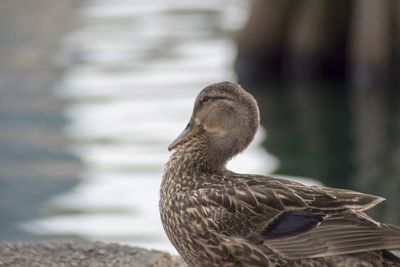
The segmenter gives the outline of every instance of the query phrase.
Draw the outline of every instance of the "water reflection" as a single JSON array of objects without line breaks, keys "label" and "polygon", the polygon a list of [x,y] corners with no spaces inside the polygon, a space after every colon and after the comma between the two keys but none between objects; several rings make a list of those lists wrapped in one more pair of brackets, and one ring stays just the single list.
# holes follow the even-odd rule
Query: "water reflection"
[{"label": "water reflection", "polygon": [[385,221],[398,224],[400,223],[400,214],[398,206],[400,199],[400,93],[396,90],[389,91],[377,89],[375,90],[355,90],[351,97],[353,105],[352,111],[354,115],[354,138],[355,148],[353,154],[357,167],[353,175],[354,179],[353,184],[355,188],[383,196],[387,199],[380,209],[374,209],[373,212]]},{"label": "water reflection", "polygon": [[386,222],[400,224],[400,216],[397,205],[400,200],[400,120],[399,92],[381,89],[369,90],[360,89],[348,90],[343,86],[325,85],[316,85],[276,86],[270,85],[253,88],[260,104],[262,116],[262,123],[268,130],[268,139],[264,144],[265,148],[278,157],[281,163],[277,172],[294,175],[301,175],[318,179],[324,184],[329,186],[352,189],[385,197],[387,201],[371,211],[372,215]]}]

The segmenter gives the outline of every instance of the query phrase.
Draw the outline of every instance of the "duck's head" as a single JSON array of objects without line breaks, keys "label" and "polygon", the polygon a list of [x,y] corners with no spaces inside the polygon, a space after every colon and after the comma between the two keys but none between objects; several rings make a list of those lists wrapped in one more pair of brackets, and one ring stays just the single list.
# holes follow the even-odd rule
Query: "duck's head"
[{"label": "duck's head", "polygon": [[189,146],[196,137],[202,136],[196,140],[205,140],[206,148],[202,152],[207,160],[207,164],[214,168],[220,168],[224,166],[226,161],[247,147],[254,137],[259,125],[259,112],[256,100],[236,83],[225,81],[212,84],[203,89],[196,98],[192,115],[188,124],[184,130],[173,142],[168,148],[170,150],[177,148],[182,145],[188,143]]}]

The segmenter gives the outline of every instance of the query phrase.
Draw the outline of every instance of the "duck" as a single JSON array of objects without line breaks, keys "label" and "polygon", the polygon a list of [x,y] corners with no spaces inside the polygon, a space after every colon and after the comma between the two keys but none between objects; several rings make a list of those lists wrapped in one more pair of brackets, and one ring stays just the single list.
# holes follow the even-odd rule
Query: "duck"
[{"label": "duck", "polygon": [[400,266],[400,259],[392,251],[400,248],[400,228],[394,225],[379,223],[364,212],[383,201],[381,197],[345,189],[332,188],[323,186],[308,186],[289,180],[260,175],[236,173],[227,169],[226,164],[230,159],[244,150],[252,141],[259,127],[260,115],[257,103],[253,96],[235,82],[223,81],[211,84],[200,91],[194,103],[193,111],[188,124],[168,148],[172,153],[165,167],[160,190],[159,207],[162,224],[170,241],[189,267],[218,267],[321,266]]}]

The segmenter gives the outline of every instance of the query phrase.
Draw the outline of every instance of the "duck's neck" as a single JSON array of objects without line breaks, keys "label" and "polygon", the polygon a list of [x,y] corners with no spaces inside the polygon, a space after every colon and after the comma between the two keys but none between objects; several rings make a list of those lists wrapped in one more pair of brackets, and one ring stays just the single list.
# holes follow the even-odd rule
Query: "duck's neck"
[{"label": "duck's neck", "polygon": [[177,160],[175,164],[179,165],[182,169],[187,171],[204,173],[211,172],[217,172],[223,170],[225,166],[227,159],[223,157],[221,157],[223,153],[217,153],[220,155],[214,155],[214,149],[205,135],[198,135],[193,138],[176,149],[176,150],[169,160]]},{"label": "duck's neck", "polygon": [[225,165],[227,160],[224,158],[218,158],[215,156],[210,155],[210,147],[209,140],[203,135],[199,135],[194,137],[189,141],[179,146],[171,156],[166,166],[164,178],[168,180],[173,179],[174,182],[182,185],[191,187],[194,184],[205,182],[201,180],[210,178],[210,174],[220,173],[225,171]]}]

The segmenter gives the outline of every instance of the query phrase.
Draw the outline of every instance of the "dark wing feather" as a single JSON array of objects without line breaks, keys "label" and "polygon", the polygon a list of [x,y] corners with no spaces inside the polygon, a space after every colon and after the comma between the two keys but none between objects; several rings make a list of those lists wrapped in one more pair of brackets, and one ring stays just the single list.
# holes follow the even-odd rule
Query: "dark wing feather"
[{"label": "dark wing feather", "polygon": [[319,225],[324,219],[325,215],[321,214],[318,214],[306,211],[289,211],[281,214],[264,229],[261,234],[264,238],[269,239],[287,237],[298,235],[302,233],[307,232]]}]

